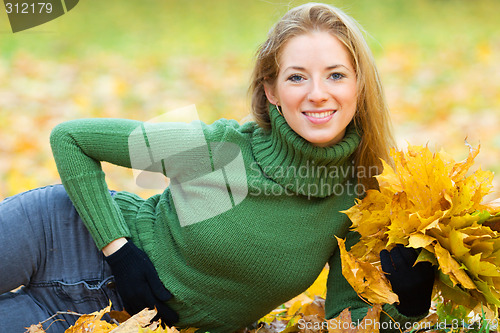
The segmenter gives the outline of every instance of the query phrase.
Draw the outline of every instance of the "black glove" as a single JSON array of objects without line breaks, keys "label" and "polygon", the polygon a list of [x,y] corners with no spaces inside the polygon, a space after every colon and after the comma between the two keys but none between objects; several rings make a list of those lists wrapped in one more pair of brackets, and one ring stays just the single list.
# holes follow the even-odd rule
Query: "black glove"
[{"label": "black glove", "polygon": [[172,326],[179,319],[177,313],[164,303],[173,297],[173,296],[163,285],[152,263],[145,253],[134,245],[130,240],[116,252],[105,258],[111,269],[114,276],[117,290],[122,299],[126,311],[132,315],[137,313],[146,308],[152,309],[156,307],[158,313],[154,320],[160,319],[167,325]]},{"label": "black glove", "polygon": [[425,315],[430,309],[432,292],[435,274],[431,263],[427,262],[420,262],[414,265],[419,253],[415,249],[405,247],[399,243],[391,251],[383,250],[380,252],[381,266],[386,276],[389,280],[392,286],[393,291],[398,295],[400,302],[396,307],[400,313],[406,316],[416,316]]}]

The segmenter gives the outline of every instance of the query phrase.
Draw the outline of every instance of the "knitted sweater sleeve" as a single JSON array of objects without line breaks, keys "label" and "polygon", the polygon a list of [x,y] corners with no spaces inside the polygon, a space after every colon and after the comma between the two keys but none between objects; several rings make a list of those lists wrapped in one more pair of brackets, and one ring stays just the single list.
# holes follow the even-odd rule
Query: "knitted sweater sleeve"
[{"label": "knitted sweater sleeve", "polygon": [[[368,305],[362,301],[344,277],[341,270],[341,261],[339,252],[337,248],[330,259],[329,262],[330,269],[327,284],[327,293],[325,305],[326,319],[336,318],[344,309],[349,308],[351,315],[352,322],[356,325],[362,321],[368,310]],[[408,317],[398,312],[395,306],[390,304],[383,304],[382,311],[380,318],[381,323],[380,328],[380,333],[399,332],[398,326],[403,332],[407,328],[412,328],[412,324],[422,319],[424,317]],[[359,238],[358,234],[351,231],[346,238],[346,248],[349,250],[351,246],[357,242]]]},{"label": "knitted sweater sleeve", "polygon": [[65,122],[56,126],[53,130],[50,138],[52,150],[61,180],[70,198],[93,238],[97,246],[101,249],[115,239],[122,237],[130,237],[130,232],[119,208],[110,195],[107,186],[100,162],[104,161],[120,166],[153,172],[159,172],[172,177],[178,177],[199,165],[199,158],[208,156],[207,141],[225,139],[228,127],[238,132],[238,122],[222,119],[209,126],[198,121],[188,123],[165,122],[161,123],[149,123],[123,119],[100,119],[81,119]]},{"label": "knitted sweater sleeve", "polygon": [[52,131],[50,138],[51,145],[54,157],[61,180],[69,196],[78,212],[91,234],[97,246],[101,249],[115,239],[122,237],[130,237],[129,231],[120,210],[110,196],[100,162],[105,161],[117,165],[127,167],[131,167],[128,145],[128,138],[131,132],[140,125],[140,122],[121,119],[80,119],[65,122],[56,126]]}]

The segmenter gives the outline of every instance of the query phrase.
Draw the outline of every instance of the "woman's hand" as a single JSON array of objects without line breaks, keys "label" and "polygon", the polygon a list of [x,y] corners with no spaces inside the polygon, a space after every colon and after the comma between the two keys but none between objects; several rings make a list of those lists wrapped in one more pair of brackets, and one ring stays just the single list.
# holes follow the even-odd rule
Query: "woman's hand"
[{"label": "woman's hand", "polygon": [[[146,308],[156,308],[158,312],[156,319],[161,318],[163,323],[172,326],[179,319],[177,313],[164,303],[173,297],[173,296],[163,285],[152,263],[145,253],[134,245],[132,242],[122,238],[126,241],[117,241],[114,245],[111,243],[102,250],[105,253],[115,252],[105,258],[110,266],[114,276],[117,290],[124,304],[126,311],[132,315],[137,313]],[[119,247],[118,251],[115,247]]]},{"label": "woman's hand", "polygon": [[390,251],[384,250],[380,252],[381,265],[383,270],[390,282],[394,292],[398,295],[400,302],[396,307],[400,313],[406,316],[418,316],[426,314],[430,308],[432,292],[435,274],[431,263],[427,262],[423,262],[415,263],[419,253],[414,249],[405,247],[399,243],[397,246]]}]

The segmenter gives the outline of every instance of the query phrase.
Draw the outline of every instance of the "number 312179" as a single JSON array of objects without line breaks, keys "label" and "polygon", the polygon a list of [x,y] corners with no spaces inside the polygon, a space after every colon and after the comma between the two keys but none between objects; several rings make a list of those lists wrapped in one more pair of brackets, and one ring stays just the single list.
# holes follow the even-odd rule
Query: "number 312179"
[{"label": "number 312179", "polygon": [[52,13],[52,3],[45,3],[41,2],[37,3],[14,3],[6,2],[5,5],[7,14],[15,13],[18,14],[31,14]]}]

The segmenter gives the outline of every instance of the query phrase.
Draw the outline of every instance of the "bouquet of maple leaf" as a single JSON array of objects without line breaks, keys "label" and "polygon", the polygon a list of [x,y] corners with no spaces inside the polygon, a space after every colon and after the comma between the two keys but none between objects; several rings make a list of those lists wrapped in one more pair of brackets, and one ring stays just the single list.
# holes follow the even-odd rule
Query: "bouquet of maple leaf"
[{"label": "bouquet of maple leaf", "polygon": [[357,293],[371,303],[394,303],[399,299],[392,291],[389,283],[380,268],[379,252],[383,249],[389,249],[398,244],[421,250],[417,261],[428,261],[439,268],[434,290],[445,298],[479,313],[486,308],[491,316],[497,317],[500,304],[500,233],[495,230],[500,217],[499,209],[491,204],[482,204],[483,199],[492,189],[493,172],[479,170],[467,175],[479,150],[469,146],[469,156],[463,162],[456,162],[444,152],[432,153],[427,147],[409,146],[407,153],[391,149],[391,155],[394,161],[394,168],[383,161],[383,172],[377,176],[380,190],[368,190],[365,197],[345,212],[353,222],[352,229],[360,234],[360,240],[347,253],[343,239],[338,239],[342,260],[342,272]]}]

